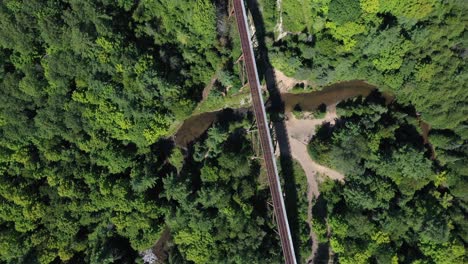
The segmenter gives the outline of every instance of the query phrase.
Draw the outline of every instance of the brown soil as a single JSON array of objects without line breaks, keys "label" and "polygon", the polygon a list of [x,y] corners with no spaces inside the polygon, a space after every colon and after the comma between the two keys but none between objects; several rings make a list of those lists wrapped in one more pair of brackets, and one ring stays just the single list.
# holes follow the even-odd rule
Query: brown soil
[{"label": "brown soil", "polygon": [[286,76],[284,73],[276,69],[274,69],[277,86],[280,92],[281,93],[285,93],[289,91],[299,84],[303,84],[306,86],[310,84],[307,81],[294,79],[294,78]]},{"label": "brown soil", "polygon": [[166,227],[162,233],[160,237],[156,243],[153,247],[153,252],[157,257],[157,262],[155,263],[165,263],[166,260],[168,255],[168,241],[170,240],[171,236],[169,228]]},{"label": "brown soil", "polygon": [[[311,138],[315,135],[317,127],[323,123],[328,122],[334,124],[336,117],[337,119],[336,109],[336,105],[330,105],[324,118],[320,119],[297,119],[292,113],[288,112],[288,119],[286,122],[288,133],[290,148],[292,157],[299,162],[306,175],[309,187],[308,190],[308,199],[309,203],[308,210],[308,222],[311,226],[312,214],[312,201],[314,197],[318,197],[320,193],[319,192],[318,185],[321,180],[317,175],[325,175],[332,179],[342,181],[344,180],[344,175],[336,171],[321,165],[312,160],[307,149],[307,145]],[[316,254],[318,247],[318,240],[311,227],[312,253],[307,262],[311,262]]]},{"label": "brown soil", "polygon": [[214,75],[211,79],[207,86],[206,85],[202,93],[202,101],[199,103],[201,103],[205,100],[206,100],[209,94],[217,80],[217,74],[214,74]]}]

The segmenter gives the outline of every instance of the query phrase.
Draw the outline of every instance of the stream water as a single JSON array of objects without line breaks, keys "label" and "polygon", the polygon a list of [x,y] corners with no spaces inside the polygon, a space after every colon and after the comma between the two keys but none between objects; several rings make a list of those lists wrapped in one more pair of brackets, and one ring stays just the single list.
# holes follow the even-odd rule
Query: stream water
[{"label": "stream water", "polygon": [[[344,100],[354,97],[361,96],[368,96],[376,87],[363,81],[350,81],[334,84],[329,86],[320,91],[299,94],[289,93],[284,93],[281,95],[285,106],[285,112],[291,112],[295,105],[299,104],[304,111],[313,111],[321,104],[332,105]],[[193,116],[185,120],[174,136],[174,141],[178,146],[185,147],[191,142],[199,137],[209,128],[212,123],[216,121],[219,113],[224,110],[218,110],[220,111],[208,112]],[[384,96],[388,102],[394,99],[391,95],[384,94]],[[242,109],[238,109],[235,111],[246,111],[250,108],[243,108]]]},{"label": "stream water", "polygon": [[[363,81],[356,80],[338,83],[329,86],[320,91],[299,94],[291,93],[282,93],[281,96],[284,103],[286,113],[291,112],[296,105],[300,106],[303,111],[314,111],[320,104],[332,105],[344,100],[355,97],[360,96],[364,97],[370,94],[376,87]],[[217,120],[220,113],[227,110],[218,110],[220,111],[208,112],[193,116],[185,120],[182,125],[177,131],[174,137],[174,140],[177,146],[185,147],[191,142],[199,137]],[[428,144],[428,134],[431,126],[426,123],[421,121],[421,127],[423,134],[424,143]],[[389,104],[395,98],[387,93],[383,93],[383,96]],[[234,109],[235,112],[247,112],[252,108],[241,108],[239,109]]]},{"label": "stream water", "polygon": [[189,143],[197,138],[203,134],[210,126],[214,122],[219,111],[214,112],[208,112],[193,116],[185,120],[180,128],[179,128],[174,136],[175,143],[179,146],[186,147]]},{"label": "stream water", "polygon": [[[376,87],[363,81],[350,81],[338,83],[329,86],[320,91],[316,91],[314,92],[297,94],[293,93],[282,93],[282,99],[284,103],[286,112],[290,112],[296,105],[300,106],[303,111],[314,111],[322,104],[326,104],[327,106],[339,103],[339,102],[353,97],[362,96],[364,97],[370,94]],[[386,98],[387,104],[394,99],[390,94],[382,94]]]}]

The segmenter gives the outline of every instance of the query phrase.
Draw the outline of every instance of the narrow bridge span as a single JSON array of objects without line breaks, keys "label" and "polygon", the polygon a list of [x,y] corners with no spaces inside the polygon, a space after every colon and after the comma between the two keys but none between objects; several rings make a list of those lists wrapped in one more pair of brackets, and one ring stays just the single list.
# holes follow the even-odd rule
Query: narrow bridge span
[{"label": "narrow bridge span", "polygon": [[285,207],[273,149],[271,137],[262,96],[256,64],[247,20],[247,16],[244,4],[244,0],[233,0],[236,19],[240,36],[244,60],[253,103],[253,107],[258,128],[263,155],[266,167],[276,220],[280,237],[285,263],[290,264],[297,264],[290,230]]}]

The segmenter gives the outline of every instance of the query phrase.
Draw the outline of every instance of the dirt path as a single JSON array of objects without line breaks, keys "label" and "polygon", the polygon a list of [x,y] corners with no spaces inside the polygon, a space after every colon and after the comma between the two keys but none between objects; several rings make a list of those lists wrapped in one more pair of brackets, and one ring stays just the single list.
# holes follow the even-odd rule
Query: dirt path
[{"label": "dirt path", "polygon": [[215,73],[208,84],[207,84],[203,90],[202,95],[202,100],[198,103],[200,104],[207,99],[208,96],[214,85],[217,80],[218,76],[217,73]]},{"label": "dirt path", "polygon": [[307,149],[307,145],[310,140],[316,133],[316,128],[323,123],[329,122],[333,125],[337,117],[336,110],[336,105],[331,105],[324,118],[320,119],[296,119],[293,114],[289,114],[286,124],[288,131],[291,148],[291,154],[302,166],[306,174],[309,184],[311,193],[309,194],[310,198],[313,196],[318,196],[319,192],[317,186],[317,173],[323,174],[332,179],[343,181],[344,179],[344,175],[336,171],[321,165],[312,160]]},{"label": "dirt path", "polygon": [[170,230],[167,226],[162,233],[160,237],[154,246],[153,245],[152,251],[155,255],[157,258],[156,263],[165,263],[166,260],[168,256],[168,252],[169,248],[168,242],[171,238]]},{"label": "dirt path", "polygon": [[319,174],[325,175],[332,179],[342,181],[344,180],[344,175],[336,171],[316,163],[310,156],[307,149],[307,145],[311,138],[314,136],[319,125],[326,122],[334,124],[337,117],[336,110],[336,104],[328,106],[328,110],[324,118],[318,119],[297,119],[292,113],[288,113],[288,119],[286,122],[291,152],[292,157],[299,162],[306,175],[308,184],[309,185],[307,197],[309,202],[308,211],[308,222],[311,228],[312,248],[312,253],[307,262],[311,263],[316,254],[318,247],[318,240],[316,236],[312,231],[312,201],[314,197],[318,197],[320,193],[318,187],[319,182],[324,179],[318,178]]}]

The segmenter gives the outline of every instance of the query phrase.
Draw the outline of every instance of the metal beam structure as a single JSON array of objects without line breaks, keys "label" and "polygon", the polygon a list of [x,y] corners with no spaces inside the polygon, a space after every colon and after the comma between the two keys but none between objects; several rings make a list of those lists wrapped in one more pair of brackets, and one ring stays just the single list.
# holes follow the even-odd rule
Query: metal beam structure
[{"label": "metal beam structure", "polygon": [[274,210],[276,218],[285,263],[290,264],[297,264],[292,239],[281,188],[270,132],[260,86],[257,68],[255,60],[253,48],[247,20],[247,16],[243,0],[233,0],[234,6],[234,12],[236,17],[247,74],[248,81],[250,86],[254,112],[257,123],[264,160],[267,172]]}]

